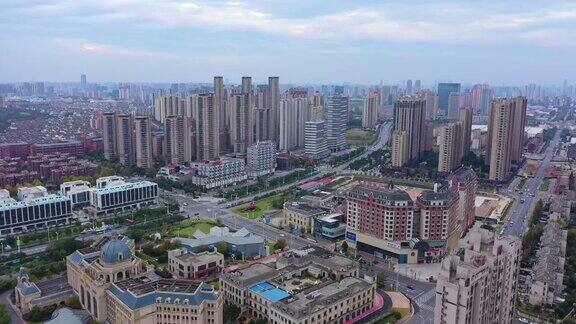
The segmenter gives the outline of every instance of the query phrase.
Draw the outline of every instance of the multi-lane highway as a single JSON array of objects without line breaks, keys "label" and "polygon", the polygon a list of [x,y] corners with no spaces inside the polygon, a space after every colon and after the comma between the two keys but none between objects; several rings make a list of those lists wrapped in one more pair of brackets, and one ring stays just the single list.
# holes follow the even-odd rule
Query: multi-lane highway
[{"label": "multi-lane highway", "polygon": [[507,192],[515,198],[509,211],[508,218],[501,231],[502,235],[512,235],[522,237],[526,230],[529,219],[535,203],[537,199],[538,188],[548,169],[552,159],[558,147],[560,140],[562,125],[548,145],[544,153],[544,156],[533,178],[528,178],[522,189],[516,192],[516,183],[512,182],[508,187]]}]

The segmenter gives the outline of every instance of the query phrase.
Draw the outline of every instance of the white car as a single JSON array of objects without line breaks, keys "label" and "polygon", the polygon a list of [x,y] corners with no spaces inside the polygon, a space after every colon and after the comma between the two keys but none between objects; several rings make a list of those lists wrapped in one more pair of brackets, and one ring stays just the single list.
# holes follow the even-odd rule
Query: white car
[{"label": "white car", "polygon": [[528,323],[530,322],[526,319],[521,317],[517,319],[519,320],[518,321],[522,322],[523,323]]}]

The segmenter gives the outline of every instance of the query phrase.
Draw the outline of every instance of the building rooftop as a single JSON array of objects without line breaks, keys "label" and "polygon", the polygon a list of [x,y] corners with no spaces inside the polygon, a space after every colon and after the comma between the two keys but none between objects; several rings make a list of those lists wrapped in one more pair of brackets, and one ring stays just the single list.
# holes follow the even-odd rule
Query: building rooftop
[{"label": "building rooftop", "polygon": [[288,210],[302,215],[307,217],[311,217],[318,216],[324,214],[326,214],[326,211],[322,209],[315,207],[310,206],[306,204],[297,202],[288,202],[284,204],[284,208]]},{"label": "building rooftop", "polygon": [[412,200],[407,192],[397,189],[391,189],[360,184],[356,186],[349,190],[348,195],[357,198],[363,199],[367,197],[373,196],[375,199],[382,200],[389,202],[402,201],[407,201],[409,205],[412,204]]},{"label": "building rooftop", "polygon": [[68,198],[60,195],[52,194],[43,197],[26,199],[25,201],[17,201],[13,199],[7,200],[6,199],[3,203],[0,199],[0,211],[10,210],[24,207],[42,205],[55,202],[65,202],[71,200]]}]

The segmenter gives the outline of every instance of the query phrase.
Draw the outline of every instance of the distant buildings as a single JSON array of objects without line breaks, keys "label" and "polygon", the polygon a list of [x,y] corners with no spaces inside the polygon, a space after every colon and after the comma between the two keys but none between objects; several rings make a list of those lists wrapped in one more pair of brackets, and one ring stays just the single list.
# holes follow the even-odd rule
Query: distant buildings
[{"label": "distant buildings", "polygon": [[461,150],[462,148],[461,156],[464,157],[469,154],[472,140],[471,137],[472,128],[473,110],[468,107],[462,107],[459,111],[459,121],[462,126],[462,141]]},{"label": "distant buildings", "polygon": [[512,237],[495,238],[493,234],[487,230],[481,229],[470,232],[468,246],[465,250],[463,262],[458,255],[451,255],[443,260],[436,287],[436,302],[434,314],[434,324],[453,323],[511,323],[516,316],[516,304],[518,275],[520,267],[521,244],[520,239]]},{"label": "distant buildings", "polygon": [[443,112],[444,116],[449,114],[450,96],[451,93],[460,93],[461,89],[459,83],[438,83],[438,89],[437,93],[438,97],[437,105],[437,109]]},{"label": "distant buildings", "polygon": [[370,92],[367,97],[363,99],[362,114],[362,127],[365,128],[370,129],[374,128],[378,120],[378,94]]},{"label": "distant buildings", "polygon": [[392,135],[392,166],[403,166],[409,162],[418,161],[422,158],[426,149],[427,127],[425,121],[426,112],[425,111],[426,102],[419,97],[411,96],[400,97],[395,103],[394,108],[394,131]]},{"label": "distant buildings", "polygon": [[254,178],[274,173],[276,166],[276,151],[274,143],[271,141],[264,141],[262,142],[258,142],[248,147],[247,154],[247,158],[246,171],[248,176]]},{"label": "distant buildings", "polygon": [[507,179],[510,174],[511,161],[521,161],[524,144],[524,129],[525,123],[527,102],[525,98],[518,97],[510,99],[499,99],[491,101],[488,128],[488,134],[486,154],[486,164],[490,166],[489,175],[489,180],[503,181]]}]

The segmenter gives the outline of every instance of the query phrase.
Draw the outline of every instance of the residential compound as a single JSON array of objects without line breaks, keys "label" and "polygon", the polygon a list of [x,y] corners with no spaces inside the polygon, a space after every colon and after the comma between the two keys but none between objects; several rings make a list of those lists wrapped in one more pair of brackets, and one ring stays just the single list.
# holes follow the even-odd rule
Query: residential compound
[{"label": "residential compound", "polygon": [[457,247],[458,240],[463,229],[458,225],[458,217],[460,213],[459,194],[457,188],[449,185],[439,189],[436,185],[434,190],[424,190],[414,201],[406,191],[386,186],[380,183],[362,182],[351,189],[347,192],[345,209],[347,218],[346,239],[351,246],[379,257],[396,257],[399,263],[407,263],[430,262],[430,253],[436,254],[440,251],[447,252]]},{"label": "residential compound", "polygon": [[470,231],[468,244],[462,261],[458,255],[450,255],[443,260],[436,287],[436,302],[434,314],[434,324],[451,323],[512,323],[516,313],[517,286],[521,254],[521,240],[515,237],[495,237],[490,231],[483,229]]},{"label": "residential compound", "polygon": [[202,282],[178,279],[163,279],[154,274],[153,269],[149,269],[143,261],[134,255],[133,242],[124,237],[104,237],[89,247],[74,252],[66,258],[68,282],[78,297],[82,306],[97,321],[113,323],[222,323],[222,299],[212,286]]},{"label": "residential compound", "polygon": [[220,291],[226,303],[234,304],[246,309],[253,316],[275,324],[286,323],[341,323],[351,319],[369,310],[373,305],[376,292],[376,283],[370,279],[366,280],[359,277],[359,266],[357,262],[331,253],[318,247],[305,247],[299,250],[294,250],[283,253],[277,260],[275,267],[259,263],[235,270],[220,276]]}]

